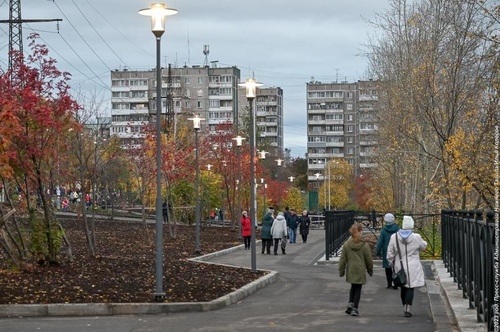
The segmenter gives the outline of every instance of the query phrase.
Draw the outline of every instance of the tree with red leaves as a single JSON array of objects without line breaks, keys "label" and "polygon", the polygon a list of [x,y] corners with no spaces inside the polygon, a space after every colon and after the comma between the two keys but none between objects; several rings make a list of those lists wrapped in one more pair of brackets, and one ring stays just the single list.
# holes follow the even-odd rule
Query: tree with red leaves
[{"label": "tree with red leaves", "polygon": [[[67,146],[63,133],[78,127],[74,120],[74,116],[78,109],[78,105],[69,94],[69,74],[58,70],[54,59],[48,57],[48,51],[45,45],[38,44],[36,33],[29,36],[31,53],[26,59],[18,52],[12,52],[12,68],[0,75],[1,114],[13,124],[19,124],[12,129],[10,142],[2,147],[10,158],[6,163],[11,174],[1,174],[14,180],[29,215],[31,229],[29,243],[32,255],[41,262],[56,263],[63,239],[69,245],[61,226],[54,215],[52,205],[47,194],[51,171],[66,154]],[[39,218],[34,202],[31,198],[35,193],[39,198]]]}]

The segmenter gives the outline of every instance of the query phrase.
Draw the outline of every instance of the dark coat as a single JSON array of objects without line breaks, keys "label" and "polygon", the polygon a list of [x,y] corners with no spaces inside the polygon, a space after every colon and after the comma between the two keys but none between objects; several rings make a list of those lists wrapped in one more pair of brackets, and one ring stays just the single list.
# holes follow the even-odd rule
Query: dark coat
[{"label": "dark coat", "polygon": [[274,220],[271,212],[267,212],[263,218],[262,220],[261,239],[272,239],[271,232],[271,228],[273,224]]},{"label": "dark coat", "polygon": [[355,243],[350,239],[345,242],[342,248],[342,252],[339,264],[339,271],[340,277],[346,276],[346,282],[353,284],[366,284],[366,272],[371,276],[373,275],[373,261],[369,245],[363,241]]},{"label": "dark coat", "polygon": [[394,224],[386,224],[383,228],[380,234],[377,245],[376,250],[376,256],[383,258],[383,268],[391,268],[391,264],[387,259],[387,250],[392,234],[396,233],[399,229],[398,224],[392,223]]},{"label": "dark coat", "polygon": [[299,222],[299,217],[295,214],[291,214],[288,220],[287,221],[287,227],[289,227],[291,229],[296,230],[298,226],[300,221]]},{"label": "dark coat", "polygon": [[311,221],[308,215],[304,216],[303,214],[299,219],[300,223],[300,234],[306,235],[309,234],[309,229],[311,222]]}]

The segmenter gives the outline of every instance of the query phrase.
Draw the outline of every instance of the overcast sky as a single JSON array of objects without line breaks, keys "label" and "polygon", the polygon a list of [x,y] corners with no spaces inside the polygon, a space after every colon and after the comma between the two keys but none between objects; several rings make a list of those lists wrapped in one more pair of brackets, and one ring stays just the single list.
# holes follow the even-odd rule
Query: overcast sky
[{"label": "overcast sky", "polygon": [[[293,156],[304,156],[307,142],[306,129],[306,83],[313,78],[321,82],[352,81],[366,78],[367,60],[362,56],[371,28],[365,21],[374,19],[376,13],[381,13],[388,5],[386,0],[255,0],[249,1],[227,0],[170,0],[164,2],[167,6],[178,10],[179,14],[167,18],[166,31],[162,38],[162,65],[169,63],[180,65],[204,65],[203,45],[210,45],[209,61],[218,61],[219,66],[237,66],[241,71],[241,79],[245,80],[253,72],[256,79],[266,86],[279,86],[284,90],[285,147],[291,149]],[[107,101],[106,112],[110,115],[110,70],[127,67],[133,70],[153,69],[156,63],[155,40],[150,28],[150,18],[138,15],[138,10],[149,7],[153,1],[133,0],[22,0],[22,19],[61,19],[58,32],[56,23],[24,23],[23,40],[34,30],[41,34],[42,42],[49,46],[50,56],[58,60],[58,68],[73,74],[72,83],[77,89],[101,92]],[[0,28],[0,67],[7,68],[8,34],[8,24],[3,24]],[[8,0],[0,1],[0,19],[8,19],[9,13]]]}]

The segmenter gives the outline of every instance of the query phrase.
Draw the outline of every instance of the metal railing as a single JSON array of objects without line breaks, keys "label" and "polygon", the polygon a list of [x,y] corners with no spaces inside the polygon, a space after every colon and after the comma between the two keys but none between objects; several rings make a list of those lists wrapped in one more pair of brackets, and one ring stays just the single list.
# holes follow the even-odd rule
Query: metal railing
[{"label": "metal railing", "polygon": [[441,214],[442,240],[442,258],[444,263],[457,285],[462,291],[463,297],[468,299],[470,309],[475,309],[478,322],[486,323],[487,331],[493,331],[495,319],[499,321],[494,312],[495,306],[498,306],[498,299],[494,296],[495,256],[495,232],[494,211],[488,211],[484,220],[483,210],[463,211],[447,211],[443,210]]},{"label": "metal railing", "polygon": [[325,259],[328,260],[333,255],[337,256],[338,252],[341,247],[343,243],[349,236],[349,230],[355,221],[354,219],[355,215],[354,211],[340,211],[336,210],[334,211],[326,211],[325,216]]}]

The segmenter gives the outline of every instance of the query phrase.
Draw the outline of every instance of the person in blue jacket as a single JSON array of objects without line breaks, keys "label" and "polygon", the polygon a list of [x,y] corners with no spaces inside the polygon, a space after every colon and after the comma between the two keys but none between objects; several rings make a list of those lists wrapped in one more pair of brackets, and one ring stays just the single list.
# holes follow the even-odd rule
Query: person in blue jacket
[{"label": "person in blue jacket", "polygon": [[395,222],[395,218],[392,213],[388,213],[384,215],[384,220],[385,224],[381,231],[378,241],[376,249],[376,257],[383,257],[383,267],[385,270],[387,284],[386,288],[398,289],[393,285],[392,276],[392,268],[390,262],[386,259],[387,251],[391,236],[399,230],[398,226]]}]

